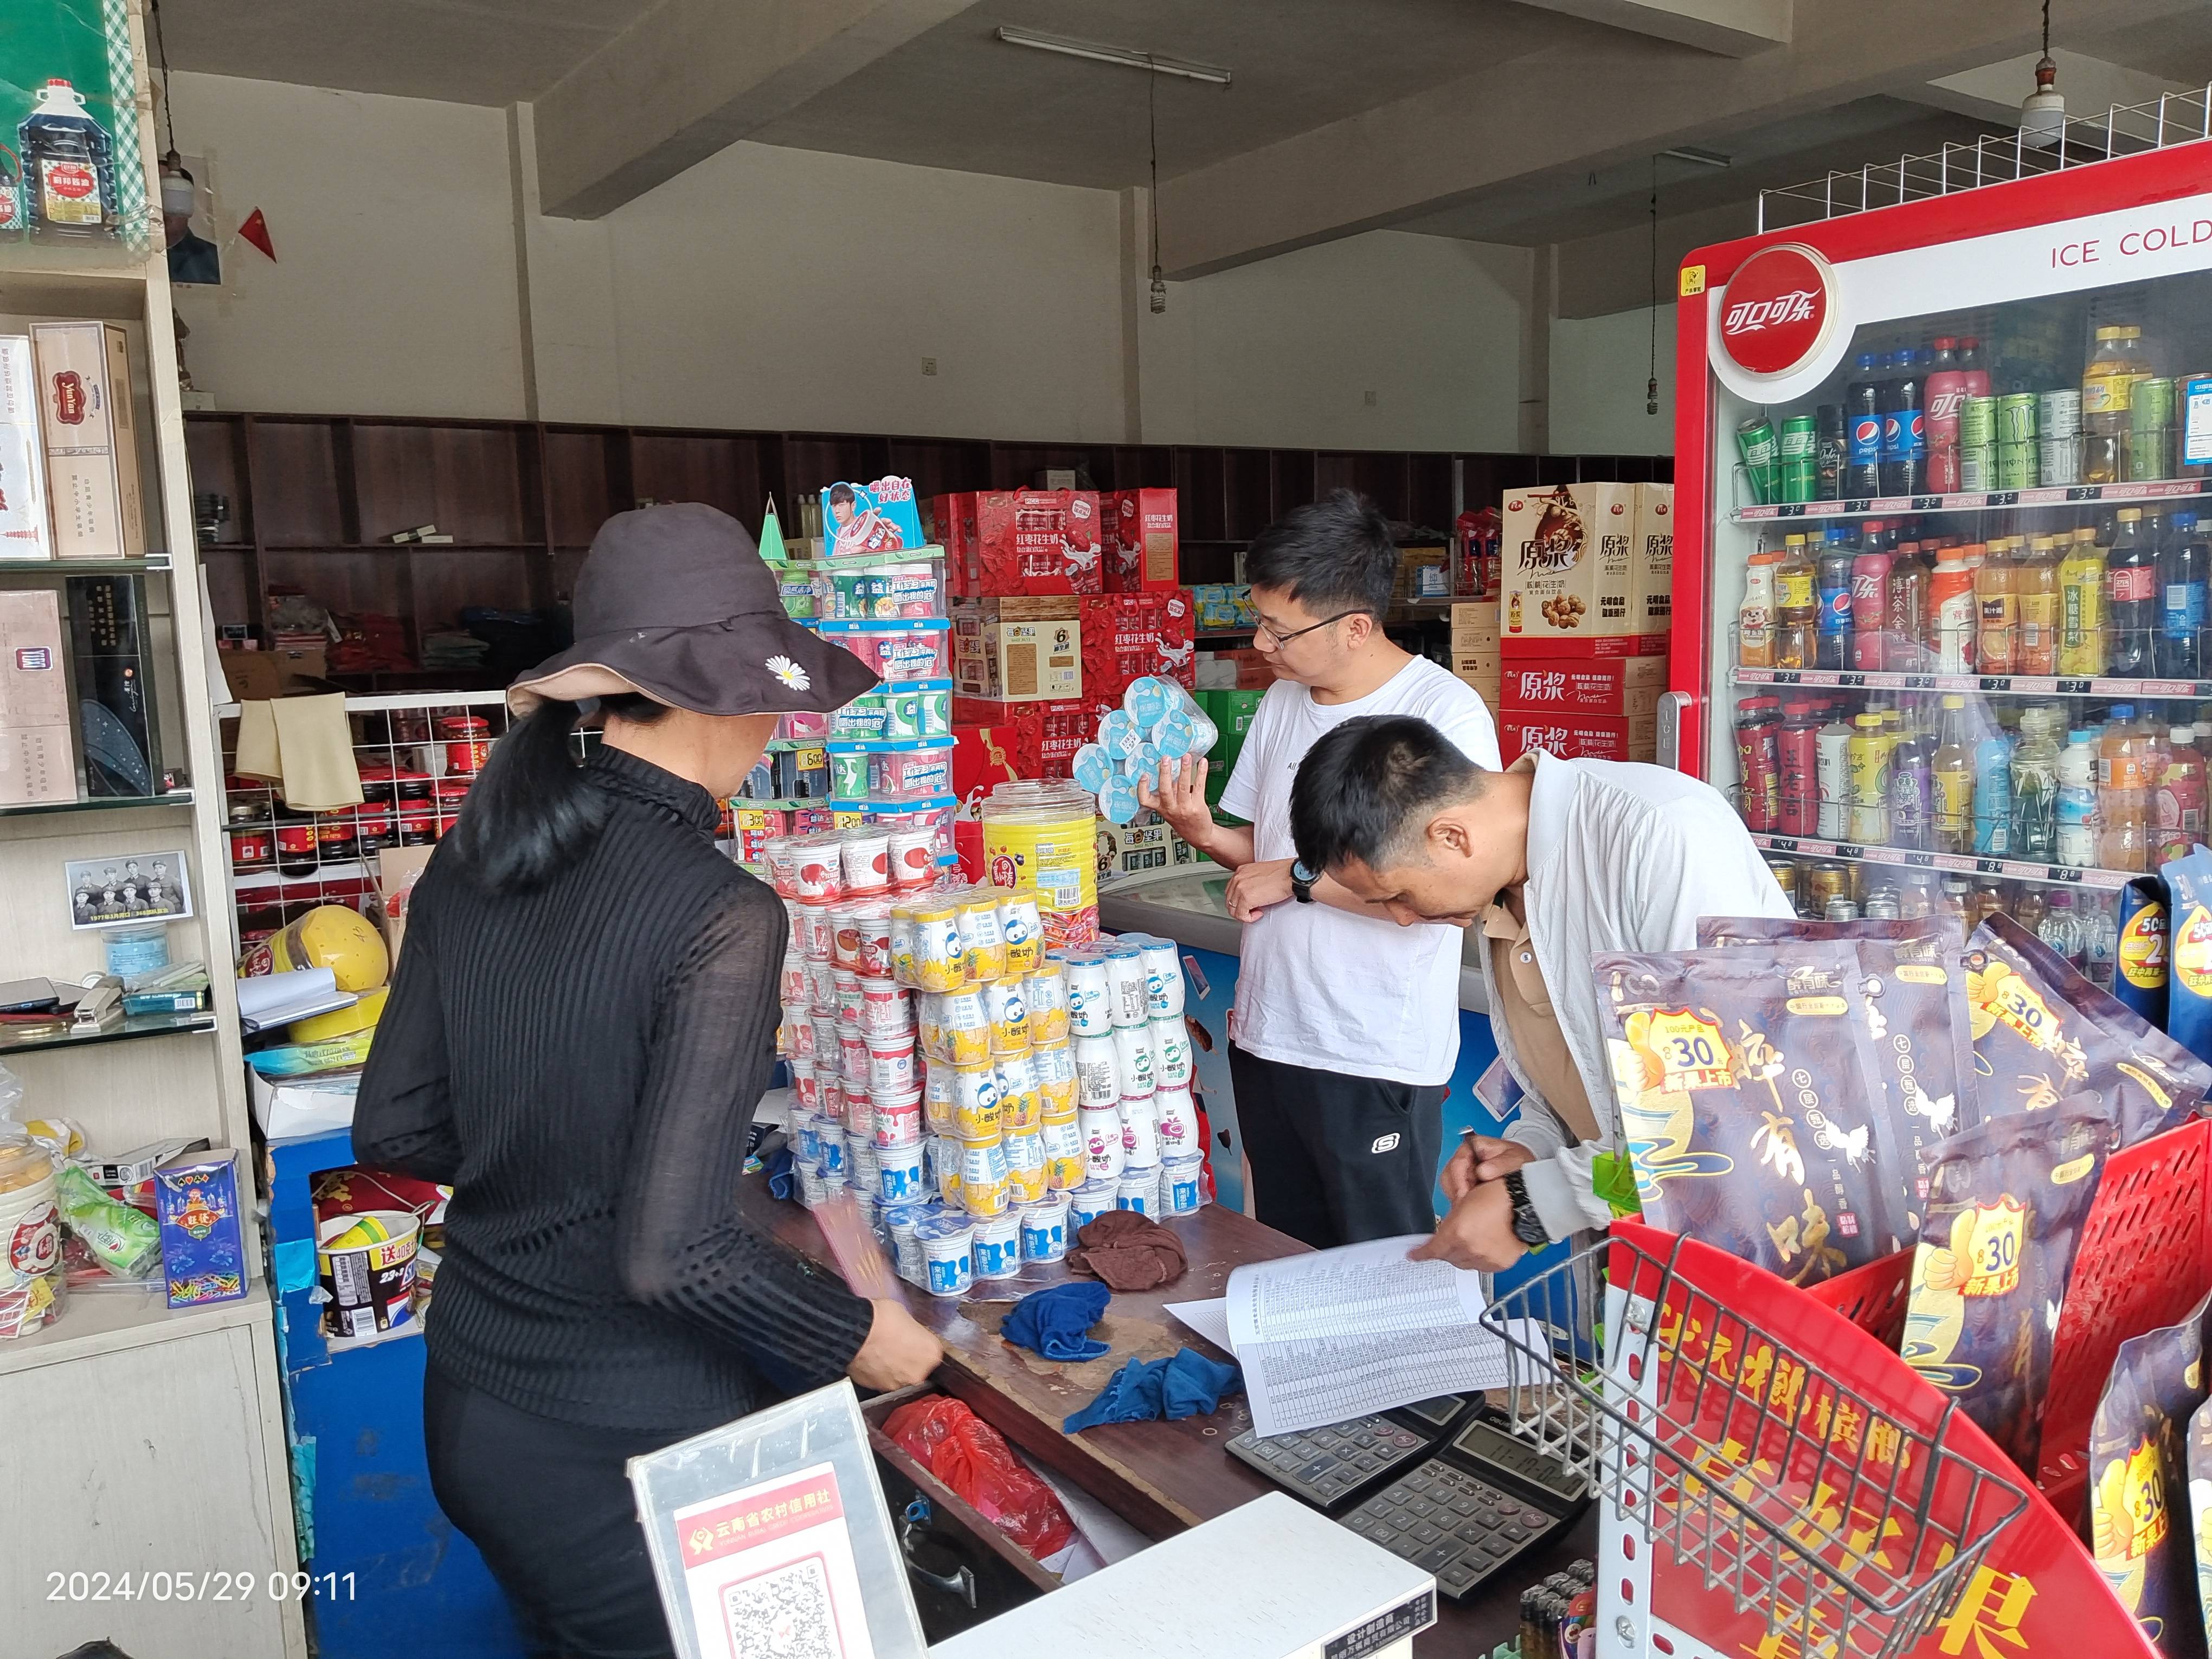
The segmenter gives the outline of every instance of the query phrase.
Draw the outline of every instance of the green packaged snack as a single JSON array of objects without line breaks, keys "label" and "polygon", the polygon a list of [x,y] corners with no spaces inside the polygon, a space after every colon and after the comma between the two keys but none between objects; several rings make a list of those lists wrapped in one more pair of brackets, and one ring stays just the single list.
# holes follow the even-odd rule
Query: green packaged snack
[{"label": "green packaged snack", "polygon": [[2052,1348],[2081,1228],[2094,1198],[2112,1134],[2111,1107],[2098,1095],[2084,1092],[2046,1109],[1996,1117],[1936,1146],[1929,1158],[1929,1198],[1911,1271],[1902,1357],[1932,1385],[1952,1397],[2031,1480],[2035,1474]]},{"label": "green packaged snack", "polygon": [[111,1276],[126,1279],[143,1279],[159,1270],[161,1261],[159,1224],[152,1217],[108,1195],[75,1163],[63,1164],[57,1182],[58,1206],[67,1226]]},{"label": "green packaged snack", "polygon": [[2191,1566],[2183,1496],[2188,1480],[2185,1429],[2206,1398],[2203,1374],[2203,1324],[2209,1297],[2179,1322],[2122,1342],[2092,1424],[2088,1447],[2092,1551],[2100,1572],[2164,1659],[2204,1659],[2207,1649]]}]

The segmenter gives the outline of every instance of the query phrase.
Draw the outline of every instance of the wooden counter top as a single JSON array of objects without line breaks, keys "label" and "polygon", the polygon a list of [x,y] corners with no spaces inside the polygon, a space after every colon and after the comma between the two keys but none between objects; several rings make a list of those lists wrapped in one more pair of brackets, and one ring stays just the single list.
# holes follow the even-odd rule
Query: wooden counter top
[{"label": "wooden counter top", "polygon": [[[1189,1267],[1180,1279],[1156,1291],[1117,1293],[1093,1336],[1111,1345],[1107,1357],[1084,1363],[1054,1362],[1002,1341],[997,1332],[1009,1308],[1024,1294],[1074,1277],[1059,1266],[1027,1266],[1018,1279],[984,1285],[957,1303],[904,1285],[908,1306],[945,1343],[948,1358],[936,1381],[1041,1464],[1076,1484],[1151,1537],[1165,1537],[1276,1489],[1222,1448],[1251,1425],[1243,1396],[1231,1397],[1212,1417],[1100,1426],[1070,1437],[1060,1430],[1062,1420],[1090,1401],[1127,1359],[1164,1358],[1187,1346],[1217,1359],[1234,1359],[1165,1312],[1164,1304],[1219,1297],[1234,1267],[1301,1252],[1308,1247],[1237,1212],[1214,1205],[1168,1223],[1182,1240]],[[1463,1606],[1440,1601],[1440,1622],[1415,1644],[1423,1659],[1480,1654],[1517,1634],[1519,1590],[1580,1556],[1595,1556],[1594,1510],[1559,1547],[1507,1573],[1497,1591]],[[763,1177],[748,1176],[741,1184],[740,1208],[747,1221],[811,1259],[828,1262],[828,1249],[809,1212],[769,1196]]]}]

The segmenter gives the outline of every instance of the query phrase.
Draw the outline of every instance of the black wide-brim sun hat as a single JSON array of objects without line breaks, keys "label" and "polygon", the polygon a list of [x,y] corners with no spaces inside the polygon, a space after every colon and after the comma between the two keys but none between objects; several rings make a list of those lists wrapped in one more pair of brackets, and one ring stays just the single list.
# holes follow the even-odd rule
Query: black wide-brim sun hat
[{"label": "black wide-brim sun hat", "polygon": [[572,599],[574,643],[518,678],[507,690],[508,705],[520,716],[545,700],[579,702],[635,692],[669,706],[714,716],[828,712],[874,689],[879,678],[859,657],[788,618],[781,602],[777,576],[741,523],[714,507],[676,502],[621,513],[601,526],[580,573]]}]

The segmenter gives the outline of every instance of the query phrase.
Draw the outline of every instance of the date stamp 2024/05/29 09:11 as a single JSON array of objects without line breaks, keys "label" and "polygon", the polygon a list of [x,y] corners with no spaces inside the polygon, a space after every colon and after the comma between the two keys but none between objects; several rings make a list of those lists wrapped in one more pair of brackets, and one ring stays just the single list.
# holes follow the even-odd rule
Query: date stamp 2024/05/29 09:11
[{"label": "date stamp 2024/05/29 09:11", "polygon": [[351,1600],[356,1592],[352,1572],[310,1573],[276,1570],[156,1569],[113,1571],[101,1570],[48,1571],[45,1600],[59,1602],[211,1602],[300,1599]]}]

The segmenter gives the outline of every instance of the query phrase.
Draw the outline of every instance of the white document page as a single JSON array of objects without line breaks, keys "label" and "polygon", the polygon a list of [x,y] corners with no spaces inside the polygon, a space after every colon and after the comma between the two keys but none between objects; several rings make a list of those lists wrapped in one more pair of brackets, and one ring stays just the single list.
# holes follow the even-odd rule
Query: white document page
[{"label": "white document page", "polygon": [[1231,1344],[1242,1366],[1255,1431],[1262,1436],[1294,1432],[1444,1395],[1502,1386],[1508,1378],[1504,1343],[1476,1322],[1485,1304],[1479,1274],[1438,1261],[1412,1261],[1407,1253],[1425,1240],[1407,1236],[1237,1267],[1229,1277],[1226,1301]]}]

